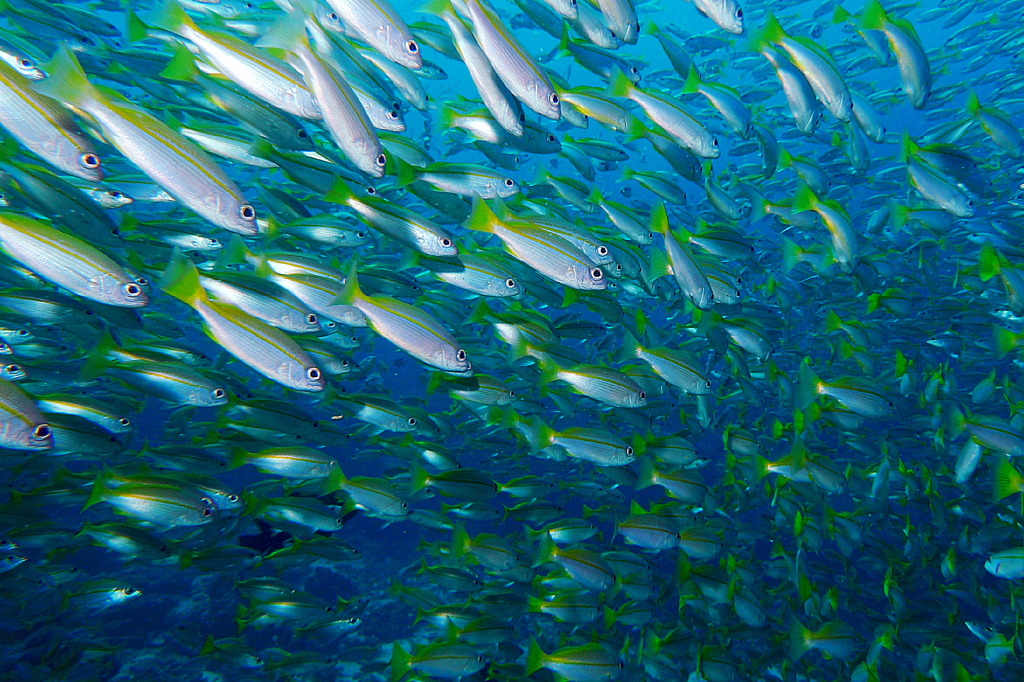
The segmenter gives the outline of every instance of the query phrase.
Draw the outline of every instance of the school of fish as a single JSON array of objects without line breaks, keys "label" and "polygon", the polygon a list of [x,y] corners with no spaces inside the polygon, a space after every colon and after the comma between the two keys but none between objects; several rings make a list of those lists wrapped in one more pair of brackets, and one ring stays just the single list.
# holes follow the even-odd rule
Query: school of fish
[{"label": "school of fish", "polygon": [[0,678],[15,680],[552,680],[955,682],[1024,680],[1024,410],[1024,135],[1024,32],[1015,3],[743,0],[439,0],[391,5],[388,0],[0,0],[0,438],[4,491],[0,499]]}]

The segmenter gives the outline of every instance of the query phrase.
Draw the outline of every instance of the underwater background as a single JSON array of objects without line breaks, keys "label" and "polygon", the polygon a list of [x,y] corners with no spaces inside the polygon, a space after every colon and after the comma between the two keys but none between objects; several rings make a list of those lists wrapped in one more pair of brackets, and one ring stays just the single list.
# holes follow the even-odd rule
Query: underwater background
[{"label": "underwater background", "polygon": [[1021,98],[1024,41],[1019,2],[676,2],[495,0],[274,2],[0,0],[0,406],[0,680],[154,680],[1022,680],[1019,587],[1024,576],[1021,355],[1024,332]]}]

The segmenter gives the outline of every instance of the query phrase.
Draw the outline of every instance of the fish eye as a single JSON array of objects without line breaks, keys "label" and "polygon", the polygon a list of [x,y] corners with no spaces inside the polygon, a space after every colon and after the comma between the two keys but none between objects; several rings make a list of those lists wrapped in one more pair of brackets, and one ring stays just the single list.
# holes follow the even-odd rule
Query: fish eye
[{"label": "fish eye", "polygon": [[372,195],[372,196],[377,194],[377,190],[373,187],[366,187],[366,192],[368,195]]},{"label": "fish eye", "polygon": [[17,335],[22,337],[26,337],[30,336],[30,332],[26,329],[20,329],[17,331]]},{"label": "fish eye", "polygon": [[553,105],[557,105],[560,103],[560,99],[558,94],[553,92],[552,92],[549,98],[550,103]]},{"label": "fish eye", "polygon": [[215,238],[208,238],[208,244],[212,246],[218,245],[221,243]]},{"label": "fish eye", "polygon": [[306,369],[306,376],[309,380],[314,381],[319,381],[322,376],[321,372],[317,367],[311,367]]},{"label": "fish eye", "polygon": [[465,361],[467,357],[465,350],[460,348],[457,352],[456,355],[456,359],[461,362],[461,361]]},{"label": "fish eye", "polygon": [[114,199],[118,199],[122,198],[123,194],[120,191],[116,190],[109,190],[108,192],[108,196]]},{"label": "fish eye", "polygon": [[213,513],[213,509],[208,506],[203,508],[202,513],[203,517],[210,517]]},{"label": "fish eye", "polygon": [[219,399],[225,397],[225,392],[223,388],[217,388],[212,389],[212,397]]},{"label": "fish eye", "polygon": [[712,384],[712,383],[709,379],[705,381],[705,384],[707,388],[710,388]]},{"label": "fish eye", "polygon": [[386,164],[387,158],[385,154],[381,153],[376,157],[375,162],[376,166],[384,167]]},{"label": "fish eye", "polygon": [[597,253],[602,256],[607,256],[610,252],[607,246],[603,245],[599,245],[597,249]]},{"label": "fish eye", "polygon": [[645,391],[641,390],[638,395],[641,400],[645,400],[647,397],[647,395]]},{"label": "fish eye", "polygon": [[714,147],[718,147],[718,143],[719,145],[717,138],[713,138],[712,141],[712,146]]},{"label": "fish eye", "polygon": [[100,167],[101,163],[100,159],[95,153],[86,153],[81,155],[80,159],[81,165],[88,169],[95,169]]},{"label": "fish eye", "polygon": [[306,139],[310,136],[306,130],[300,128],[300,129],[297,130],[297,136],[301,139]]},{"label": "fish eye", "polygon": [[239,214],[243,219],[247,220],[251,220],[255,219],[256,215],[255,209],[251,205],[245,204],[239,208]]},{"label": "fish eye", "polygon": [[601,268],[596,267],[591,270],[591,276],[596,280],[603,280],[604,274]]},{"label": "fish eye", "polygon": [[453,244],[452,240],[446,237],[445,238],[441,238],[440,242],[441,246],[446,248],[450,248]]},{"label": "fish eye", "polygon": [[142,293],[142,289],[137,283],[133,282],[126,283],[123,288],[125,293],[128,297],[133,298],[140,296]]},{"label": "fish eye", "polygon": [[509,397],[512,398],[516,397],[516,392],[513,390],[509,390]]},{"label": "fish eye", "polygon": [[126,427],[131,425],[131,421],[127,418],[123,417],[117,420],[118,424],[122,426]]},{"label": "fish eye", "polygon": [[328,18],[332,21],[339,21],[340,19],[339,15],[335,12],[331,12],[328,16]]},{"label": "fish eye", "polygon": [[401,508],[404,509],[408,509],[408,504],[404,502],[401,504]]},{"label": "fish eye", "polygon": [[387,111],[385,115],[389,118],[393,120],[397,120],[399,117],[399,113],[395,110],[392,109]]},{"label": "fish eye", "polygon": [[407,423],[411,426],[416,426],[418,422],[416,418],[412,417],[411,417],[407,419]]},{"label": "fish eye", "polygon": [[126,596],[130,596],[135,594],[139,591],[134,588],[130,587],[124,589],[124,593]]},{"label": "fish eye", "polygon": [[617,39],[618,37],[615,31],[610,29],[609,28],[609,33],[611,37]]},{"label": "fish eye", "polygon": [[22,68],[27,69],[32,68],[34,65],[31,60],[25,58],[21,58],[18,63]]},{"label": "fish eye", "polygon": [[627,446],[626,449],[626,454],[627,456],[631,456],[634,454],[634,450],[631,446]]},{"label": "fish eye", "polygon": [[735,14],[736,18],[738,19],[742,19],[744,15],[742,10],[741,8],[737,8]]},{"label": "fish eye", "polygon": [[36,438],[44,439],[52,436],[53,432],[52,428],[48,423],[37,424],[34,429],[33,433]]},{"label": "fish eye", "polygon": [[343,367],[347,367],[350,365],[350,361],[347,359],[342,359],[341,362],[341,366]]},{"label": "fish eye", "polygon": [[630,68],[630,73],[635,75],[639,73],[638,69],[634,66],[633,66],[631,67]]},{"label": "fish eye", "polygon": [[548,142],[553,144],[553,143],[557,142],[557,138],[552,134],[549,133],[547,136],[547,140]]},{"label": "fish eye", "polygon": [[409,40],[406,44],[406,49],[410,54],[415,54],[419,52],[419,47],[415,40]]},{"label": "fish eye", "polygon": [[507,288],[511,289],[516,288],[517,284],[515,280],[511,278],[507,279],[506,279],[505,283]]},{"label": "fish eye", "polygon": [[239,499],[238,495],[234,494],[229,494],[226,499],[231,502],[237,502]]},{"label": "fish eye", "polygon": [[515,186],[515,182],[511,179],[507,177],[504,181],[505,186],[510,188]]},{"label": "fish eye", "polygon": [[306,320],[308,324],[316,324],[318,321],[318,317],[315,313],[311,313],[306,316]]},{"label": "fish eye", "polygon": [[4,366],[4,371],[10,374],[21,373],[22,369],[20,365],[12,363]]}]

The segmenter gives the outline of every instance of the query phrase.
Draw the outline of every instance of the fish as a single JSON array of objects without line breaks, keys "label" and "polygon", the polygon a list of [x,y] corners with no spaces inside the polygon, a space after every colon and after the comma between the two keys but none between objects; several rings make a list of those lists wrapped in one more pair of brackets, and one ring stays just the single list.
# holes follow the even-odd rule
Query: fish
[{"label": "fish", "polygon": [[226,350],[264,376],[287,387],[302,391],[322,391],[324,387],[324,376],[302,349],[283,332],[233,306],[213,301],[203,288],[195,265],[179,253],[164,272],[162,287],[166,292],[193,307],[203,320],[207,334]]},{"label": "fish", "polygon": [[62,48],[48,67],[50,77],[35,84],[35,89],[85,113],[103,129],[105,137],[123,154],[178,200],[218,226],[242,234],[254,235],[258,232],[255,209],[243,200],[235,183],[195,144],[182,137],[149,112],[133,106],[120,96],[100,92],[87,78],[76,58],[68,48]]},{"label": "fish", "polygon": [[472,365],[466,352],[443,326],[432,316],[410,305],[389,297],[365,295],[359,286],[357,265],[353,263],[349,269],[344,286],[336,301],[341,304],[354,306],[364,314],[371,329],[426,364],[449,373],[468,376],[472,374]]},{"label": "fish", "polygon": [[39,221],[14,213],[0,212],[0,247],[6,255],[19,261],[45,279],[85,298],[108,305],[132,308],[148,306],[149,298],[143,286],[111,258],[86,242]]}]

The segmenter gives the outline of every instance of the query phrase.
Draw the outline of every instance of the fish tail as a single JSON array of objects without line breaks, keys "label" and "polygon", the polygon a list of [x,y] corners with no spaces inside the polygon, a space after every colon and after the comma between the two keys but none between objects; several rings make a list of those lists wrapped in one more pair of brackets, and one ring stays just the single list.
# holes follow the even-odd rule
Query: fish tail
[{"label": "fish tail", "polygon": [[805,184],[801,184],[792,202],[791,210],[796,213],[815,210],[819,200],[809,185]]},{"label": "fish tail", "polygon": [[193,81],[199,72],[194,56],[188,48],[182,43],[176,43],[173,48],[173,54],[172,58],[164,69],[160,72],[160,76],[169,80],[184,81]]},{"label": "fish tail", "polygon": [[899,162],[906,163],[910,157],[920,151],[921,147],[910,137],[909,132],[905,131],[901,140],[901,144]]},{"label": "fish tail", "polygon": [[1020,341],[1020,336],[1012,331],[997,325],[994,329],[994,339],[999,358],[1001,358],[1017,348]]},{"label": "fish tail", "polygon": [[451,556],[458,559],[464,556],[469,552],[471,544],[471,538],[462,523],[457,523],[453,531],[453,536],[451,548]]},{"label": "fish tail", "polygon": [[161,6],[148,13],[145,20],[151,28],[155,28],[177,34],[185,28],[197,28],[194,22],[176,0],[166,0]]},{"label": "fish tail", "polygon": [[102,375],[111,363],[108,355],[114,350],[118,348],[116,341],[111,333],[107,330],[90,353],[81,371],[81,378],[85,381],[91,381]]},{"label": "fish tail", "polygon": [[342,290],[333,303],[343,305],[353,305],[353,302],[364,297],[358,281],[358,264],[356,260],[353,260],[346,273],[346,277]]},{"label": "fish tail", "polygon": [[206,639],[203,646],[200,651],[200,655],[212,655],[217,651],[215,641],[211,633]]},{"label": "fish tail", "polygon": [[848,22],[852,22],[854,19],[853,15],[847,10],[841,6],[837,6],[833,14],[832,20],[833,24],[836,24]]},{"label": "fish tail", "polygon": [[608,89],[608,94],[615,97],[623,97],[628,98],[637,89],[624,72],[615,67]]},{"label": "fish tail", "polygon": [[244,242],[240,236],[236,234],[231,237],[221,250],[215,263],[215,268],[220,269],[247,263],[250,259],[255,257],[255,255]]},{"label": "fish tail", "polygon": [[1012,465],[1008,459],[1003,458],[997,466],[994,474],[993,497],[993,501],[997,502],[1008,496],[1021,492],[1024,488],[1024,478]]},{"label": "fish tail", "polygon": [[89,80],[73,52],[67,45],[62,45],[57,51],[52,59],[44,68],[49,77],[40,81],[34,82],[33,86],[37,92],[53,99],[72,105],[78,105],[99,97],[99,93]]},{"label": "fish tail", "polygon": [[234,447],[230,449],[228,465],[229,470],[240,468],[248,463],[248,456],[250,453],[243,448],[239,447]]},{"label": "fish tail", "polygon": [[126,31],[125,36],[128,43],[134,43],[142,41],[149,37],[149,31],[150,27],[133,11],[130,8],[127,13]]},{"label": "fish tail", "polygon": [[458,16],[452,3],[451,0],[428,0],[418,8],[418,11],[424,13],[442,17],[447,13],[456,17]]},{"label": "fish tail", "polygon": [[794,619],[789,631],[788,652],[790,659],[795,661],[802,657],[806,652],[814,647],[810,639],[811,631],[805,627],[798,621]]},{"label": "fish tail", "polygon": [[907,206],[891,200],[888,205],[889,209],[889,216],[892,227],[898,230],[903,228],[909,220],[910,214],[910,208]]},{"label": "fish tail", "polygon": [[638,460],[637,480],[634,486],[635,491],[651,486],[655,484],[656,474],[652,460],[649,456]]},{"label": "fish tail", "polygon": [[348,184],[339,177],[335,182],[334,186],[324,195],[324,200],[328,202],[346,204],[355,195]]},{"label": "fish tail", "polygon": [[999,253],[990,243],[986,242],[980,249],[979,258],[979,278],[984,282],[989,280],[999,275],[1002,268],[1002,264]]},{"label": "fish tail", "polygon": [[682,88],[682,94],[690,94],[697,93],[703,82],[700,75],[695,66],[691,64],[686,79]]},{"label": "fish tail", "polygon": [[888,16],[881,4],[878,0],[866,0],[864,8],[861,15],[861,27],[865,29],[876,30],[882,30],[889,21]]},{"label": "fish tail", "polygon": [[407,162],[396,156],[393,160],[396,171],[396,188],[404,188],[418,179],[417,169]]},{"label": "fish tail", "polygon": [[539,368],[541,373],[538,382],[538,386],[543,386],[558,380],[561,369],[555,361],[548,356],[544,355],[537,359]]},{"label": "fish tail", "polygon": [[409,493],[411,495],[428,487],[430,479],[429,473],[424,467],[414,462],[410,468]]},{"label": "fish tail", "polygon": [[668,236],[670,230],[667,212],[664,202],[658,202],[651,211],[650,220],[650,231]]},{"label": "fish tail", "polygon": [[562,57],[572,56],[572,53],[570,49],[571,44],[571,40],[568,29],[568,23],[563,23],[561,36],[557,47],[555,48],[548,54],[547,59],[551,60]]},{"label": "fish tail", "polygon": [[831,310],[826,314],[825,331],[828,332],[832,332],[840,330],[843,322],[836,312]]},{"label": "fish tail", "polygon": [[766,14],[765,25],[757,32],[751,35],[751,46],[754,51],[760,52],[767,43],[779,43],[788,37],[786,32],[772,12]]},{"label": "fish tail", "polygon": [[976,116],[981,109],[980,101],[975,91],[972,90],[969,95],[966,105],[966,110],[971,116]]},{"label": "fish tail", "polygon": [[306,31],[306,15],[297,8],[283,18],[271,25],[266,34],[257,41],[256,46],[264,48],[274,48],[292,52],[301,47],[309,44],[308,35]]},{"label": "fish tail", "polygon": [[795,397],[795,404],[798,409],[802,409],[815,402],[818,394],[818,390],[821,380],[811,368],[809,360],[805,359],[800,366],[798,378],[798,385]]},{"label": "fish tail", "polygon": [[392,655],[390,663],[390,678],[391,682],[399,682],[411,669],[412,663],[410,653],[396,642],[393,647]]},{"label": "fish tail", "polygon": [[640,351],[640,341],[629,331],[624,329],[623,338],[623,344],[620,353],[620,360],[624,362],[636,359]]},{"label": "fish tail", "polygon": [[172,296],[192,306],[200,302],[208,300],[206,293],[201,284],[198,271],[194,263],[183,255],[180,251],[175,251],[162,275],[159,284],[160,288]]},{"label": "fish tail", "polygon": [[526,668],[526,676],[531,675],[544,667],[547,657],[534,638],[532,636],[529,644]]},{"label": "fish tail", "polygon": [[324,495],[332,493],[342,489],[343,485],[348,481],[340,466],[335,466],[324,481],[322,490]]},{"label": "fish tail", "polygon": [[645,137],[649,130],[637,116],[627,113],[626,126],[622,132],[626,135],[626,143],[631,142]]},{"label": "fish tail", "polygon": [[109,489],[107,484],[112,476],[111,470],[104,470],[99,473],[93,483],[91,493],[83,507],[83,511],[94,505],[107,499],[106,496]]},{"label": "fish tail", "polygon": [[493,232],[494,226],[499,223],[499,219],[497,215],[490,206],[482,199],[477,197],[473,199],[472,211],[464,226],[466,229],[485,232]]}]

